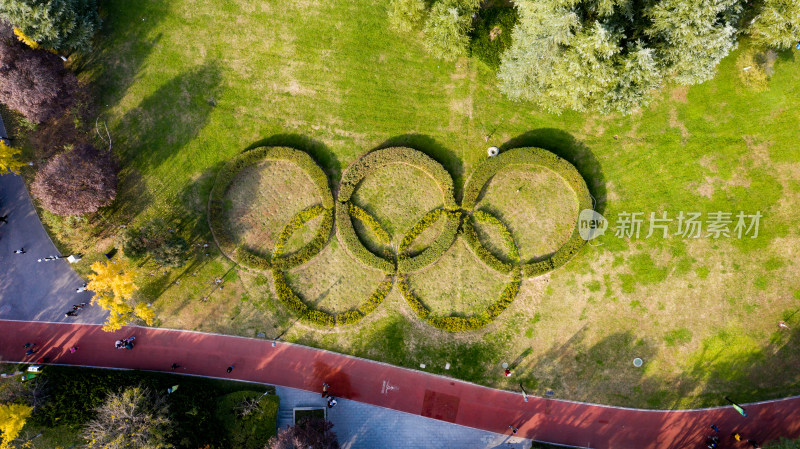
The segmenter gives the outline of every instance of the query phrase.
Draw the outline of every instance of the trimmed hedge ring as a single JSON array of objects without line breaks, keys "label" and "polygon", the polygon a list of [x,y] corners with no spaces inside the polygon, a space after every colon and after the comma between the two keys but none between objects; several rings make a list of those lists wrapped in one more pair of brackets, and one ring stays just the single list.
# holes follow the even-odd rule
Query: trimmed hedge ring
[{"label": "trimmed hedge ring", "polygon": [[[392,147],[371,152],[352,163],[342,176],[336,209],[337,235],[341,243],[354,258],[367,266],[378,269],[388,274],[396,271],[406,273],[419,270],[429,265],[439,258],[452,244],[455,240],[461,219],[461,214],[454,199],[452,177],[440,164],[425,154],[415,149],[403,147]],[[430,212],[412,228],[402,241],[397,260],[391,260],[371,252],[358,237],[353,227],[352,220],[354,212],[361,214],[368,214],[350,201],[359,183],[370,174],[387,165],[400,163],[410,165],[423,171],[433,179],[442,192],[444,209],[436,209]],[[416,256],[410,257],[402,255],[403,251],[420,232],[435,222],[434,215],[438,219],[442,213],[446,214],[447,222],[443,231],[431,245]]]},{"label": "trimmed hedge ring", "polygon": [[[490,323],[508,307],[517,295],[522,277],[538,276],[565,264],[579,251],[585,242],[580,236],[577,222],[569,239],[555,252],[541,261],[520,263],[518,246],[506,225],[496,217],[484,210],[474,210],[479,196],[485,185],[503,168],[514,165],[531,165],[547,168],[565,180],[577,196],[580,210],[592,208],[592,201],[584,179],[570,163],[545,150],[531,147],[511,149],[484,161],[472,174],[464,189],[463,209],[459,209],[454,197],[452,177],[440,164],[420,151],[403,147],[393,147],[370,152],[352,163],[342,175],[337,202],[333,197],[325,174],[309,155],[302,151],[286,147],[261,147],[238,154],[221,169],[210,193],[208,219],[213,236],[223,254],[236,263],[251,269],[272,271],[276,293],[280,301],[305,322],[328,327],[356,323],[377,308],[393,288],[395,274],[403,297],[418,317],[433,326],[451,333],[479,329]],[[292,162],[310,177],[322,198],[322,204],[309,207],[297,213],[281,230],[270,258],[238,246],[225,225],[224,197],[231,184],[241,170],[265,160]],[[350,201],[358,185],[365,177],[384,166],[398,163],[407,164],[422,170],[433,178],[443,195],[444,207],[430,211],[403,236],[398,249],[397,260],[390,256],[382,257],[371,252],[358,237],[353,226],[353,219],[358,219],[382,240],[388,240],[388,235],[377,220],[366,211]],[[473,253],[487,266],[510,277],[498,299],[484,310],[471,316],[434,315],[412,291],[406,275],[422,269],[437,261],[452,245],[459,233],[463,235]],[[328,242],[335,220],[337,224],[337,237],[349,254],[364,265],[380,270],[387,275],[367,300],[354,309],[334,314],[311,308],[288,285],[285,271],[305,263],[317,255]],[[477,222],[488,224],[500,232],[511,262],[502,261],[483,246],[474,227]],[[323,220],[314,238],[300,250],[288,255],[284,254],[285,245],[294,233],[309,221],[321,215]],[[413,256],[406,252],[418,235],[444,217],[446,221],[443,230],[430,246]]]},{"label": "trimmed hedge ring", "polygon": [[[237,264],[256,270],[268,270],[272,268],[288,269],[303,264],[318,254],[328,241],[333,225],[333,197],[325,174],[309,155],[302,151],[286,147],[260,147],[241,153],[226,163],[218,174],[210,194],[209,205],[209,225],[213,236],[222,253]],[[269,258],[237,245],[225,224],[224,197],[229,187],[241,170],[266,160],[289,162],[294,164],[310,177],[322,199],[322,206],[313,206],[302,211],[295,216],[280,235],[276,247],[276,254]],[[289,255],[282,255],[283,246],[293,232],[307,221],[324,212],[323,221],[312,241],[296,252]],[[290,232],[286,230],[294,225]]]},{"label": "trimmed hedge ring", "polygon": [[[474,171],[465,187],[462,205],[465,210],[471,211],[475,208],[478,198],[484,187],[499,170],[512,165],[529,165],[542,167],[550,170],[565,180],[575,193],[578,199],[579,211],[593,208],[591,197],[584,179],[572,164],[548,151],[533,146],[508,150],[495,157],[486,160]],[[579,222],[577,222],[568,240],[563,244],[553,254],[542,260],[520,264],[523,277],[535,277],[546,273],[565,264],[581,249],[586,242],[579,234]],[[484,263],[498,271],[507,273],[508,264],[497,259],[480,243],[474,230],[470,227],[463,232],[473,251]],[[472,214],[475,219],[483,221],[488,217],[478,215],[487,214],[482,211],[476,211]]]}]

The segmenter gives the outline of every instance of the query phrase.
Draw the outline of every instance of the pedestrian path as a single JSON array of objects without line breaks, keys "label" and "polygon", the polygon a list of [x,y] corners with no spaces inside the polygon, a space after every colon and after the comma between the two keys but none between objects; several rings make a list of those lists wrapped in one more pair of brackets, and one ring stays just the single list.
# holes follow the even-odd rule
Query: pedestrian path
[{"label": "pedestrian path", "polygon": [[[88,305],[74,316],[63,315],[75,304],[91,302],[92,292],[77,293],[76,289],[85,283],[72,269],[66,259],[37,262],[37,260],[52,256],[61,255],[53,244],[38,218],[22,178],[16,175],[7,174],[0,176],[0,216],[7,216],[7,223],[0,222],[0,319],[35,320],[99,324],[103,322],[107,313],[98,306]],[[15,254],[14,250],[25,249],[25,254]]]},{"label": "pedestrian path", "polygon": [[[336,434],[342,449],[366,449],[402,447],[408,449],[443,449],[456,448],[471,449],[490,448],[527,449],[531,444],[530,440],[462,426],[416,415],[396,411],[373,405],[350,400],[337,398],[338,404],[333,408],[327,410],[327,417],[334,425],[332,429]],[[283,428],[292,425],[292,409],[296,407],[326,407],[327,402],[319,393],[306,391],[288,387],[276,387],[280,400],[278,427]]]},{"label": "pedestrian path", "polygon": [[[169,371],[172,363],[184,365],[187,374],[252,381],[318,393],[323,382],[330,383],[331,393],[338,398],[355,401],[462,426],[509,435],[509,424],[519,428],[518,437],[580,447],[624,449],[699,448],[710,433],[710,424],[716,424],[725,436],[735,431],[746,438],[762,442],[773,440],[781,436],[800,437],[800,397],[745,405],[748,417],[743,417],[731,407],[678,411],[657,411],[621,408],[535,397],[525,401],[520,393],[497,390],[449,378],[298,345],[264,340],[195,332],[152,328],[128,327],[113,333],[104,333],[99,325],[88,325],[0,320],[0,358],[7,361],[32,361],[42,356],[50,357],[51,362],[89,366]],[[136,348],[131,351],[114,350],[114,340],[136,335]],[[42,350],[38,354],[24,356],[23,344],[34,341]],[[333,410],[340,414],[351,401],[342,401]],[[72,355],[67,349],[75,344],[81,349]],[[230,364],[236,367],[229,375],[225,370]]]}]

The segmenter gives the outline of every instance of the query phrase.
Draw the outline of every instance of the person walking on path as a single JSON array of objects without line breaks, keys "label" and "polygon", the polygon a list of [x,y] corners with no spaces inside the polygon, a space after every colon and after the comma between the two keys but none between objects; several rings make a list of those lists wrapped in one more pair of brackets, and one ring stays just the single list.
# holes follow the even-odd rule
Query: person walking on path
[{"label": "person walking on path", "polygon": [[507,377],[511,376],[511,370],[508,368],[506,368],[503,373],[505,377]]},{"label": "person walking on path", "polygon": [[511,429],[513,434],[516,434],[519,429],[519,428],[512,425],[507,426]]},{"label": "person walking on path", "polygon": [[737,432],[735,432],[730,435],[737,441],[741,441],[741,435]]},{"label": "person walking on path", "polygon": [[780,328],[789,330],[790,329],[788,325],[784,322],[786,321],[780,321],[778,324]]},{"label": "person walking on path", "polygon": [[230,374],[233,370],[235,367],[232,363],[226,370],[226,372]]},{"label": "person walking on path", "polygon": [[717,433],[721,432],[720,431],[718,427],[714,424],[710,425],[710,426],[712,429],[713,430]]},{"label": "person walking on path", "polygon": [[182,366],[176,363],[172,363],[171,367],[171,371],[175,371],[178,368]]},{"label": "person walking on path", "polygon": [[326,383],[325,383],[323,383],[321,397],[324,398],[330,395],[328,393],[330,385]]},{"label": "person walking on path", "polygon": [[80,293],[86,291],[87,289],[87,285],[85,282],[82,287],[76,288],[76,293]]},{"label": "person walking on path", "polygon": [[73,316],[73,317],[78,315],[75,309],[74,309],[66,312],[65,315],[66,317]]},{"label": "person walking on path", "polygon": [[70,353],[74,353],[80,348],[77,346],[73,346],[69,348]]},{"label": "person walking on path", "polygon": [[8,223],[7,219],[8,215],[3,215],[5,216],[0,216],[0,222],[8,224],[6,223]]},{"label": "person walking on path", "polygon": [[32,355],[38,352],[38,349],[34,347],[35,345],[35,344],[33,345],[27,349],[26,354],[27,355]]},{"label": "person walking on path", "polygon": [[329,409],[334,407],[337,403],[337,401],[334,396],[329,396],[328,398],[328,402],[327,406]]},{"label": "person walking on path", "polygon": [[13,250],[14,254],[25,254],[26,252],[23,247],[18,250]]}]

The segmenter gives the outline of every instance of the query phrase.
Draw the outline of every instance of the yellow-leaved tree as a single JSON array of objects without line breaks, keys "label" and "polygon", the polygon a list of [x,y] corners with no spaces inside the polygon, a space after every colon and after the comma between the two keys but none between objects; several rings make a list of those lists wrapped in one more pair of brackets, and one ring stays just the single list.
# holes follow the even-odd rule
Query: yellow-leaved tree
[{"label": "yellow-leaved tree", "polygon": [[24,33],[23,31],[18,28],[14,27],[12,32],[17,36],[18,40],[22,42],[27,45],[33,49],[39,49],[39,44],[31,38]]},{"label": "yellow-leaved tree", "polygon": [[143,302],[132,306],[133,301],[132,297],[137,288],[134,282],[135,271],[124,262],[118,261],[96,262],[90,266],[95,273],[89,275],[89,282],[86,288],[94,292],[93,302],[111,313],[102,329],[109,332],[117,330],[128,323],[135,316],[141,318],[150,326],[153,322],[155,312]]},{"label": "yellow-leaved tree", "polygon": [[32,407],[21,404],[0,404],[0,449],[7,449],[11,448],[11,443],[19,434],[24,426],[27,419],[31,414]]},{"label": "yellow-leaved tree", "polygon": [[0,176],[9,172],[19,174],[19,170],[26,164],[18,157],[21,153],[20,150],[13,148],[5,143],[4,141],[0,140]]}]

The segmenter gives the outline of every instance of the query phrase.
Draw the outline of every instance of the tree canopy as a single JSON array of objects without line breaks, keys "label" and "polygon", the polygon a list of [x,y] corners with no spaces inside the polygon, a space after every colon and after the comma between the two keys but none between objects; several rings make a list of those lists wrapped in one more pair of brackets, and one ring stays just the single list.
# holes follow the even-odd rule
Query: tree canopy
[{"label": "tree canopy", "polygon": [[0,175],[11,173],[19,174],[19,170],[26,164],[20,160],[21,150],[13,148],[5,143],[4,141],[0,140]]},{"label": "tree canopy", "polygon": [[116,164],[110,152],[99,150],[88,144],[81,144],[73,149],[60,154],[48,161],[38,172],[32,187],[33,194],[41,201],[44,208],[55,214],[64,216],[79,215],[96,212],[99,208],[110,204],[116,196],[118,178]]},{"label": "tree canopy", "polygon": [[96,416],[86,427],[84,436],[87,442],[86,447],[90,449],[168,449],[174,446],[167,441],[172,432],[171,423],[168,417],[168,408],[165,397],[142,387],[128,387],[119,393],[110,395],[104,404],[96,409]]},{"label": "tree canopy", "polygon": [[698,83],[713,77],[718,62],[736,46],[736,24],[742,9],[739,0],[703,0],[696,2],[681,0],[644,1],[622,0],[518,0],[516,4],[521,16],[513,34],[513,43],[503,56],[499,76],[501,90],[513,99],[534,101],[550,112],[560,112],[565,109],[630,112],[648,104],[655,89],[667,82],[686,84]]},{"label": "tree canopy", "polygon": [[27,419],[32,414],[32,407],[22,404],[0,404],[0,449],[7,449],[12,447],[11,443],[19,434],[23,428]]},{"label": "tree canopy", "polygon": [[15,39],[0,39],[0,96],[5,104],[21,113],[30,121],[40,123],[64,112],[66,108],[73,104],[78,85],[75,75],[68,71],[59,57],[48,52],[33,49]]},{"label": "tree canopy", "polygon": [[331,431],[333,424],[320,418],[310,418],[302,420],[294,425],[284,429],[279,430],[278,435],[270,439],[269,443],[265,449],[305,449],[311,447],[318,449],[337,449],[340,447],[335,433]]},{"label": "tree canopy", "polygon": [[[513,29],[511,44],[492,44],[499,51],[504,51],[499,63],[498,76],[500,90],[512,99],[532,101],[548,112],[559,113],[564,110],[630,113],[648,105],[659,88],[668,84],[692,85],[714,78],[719,62],[737,46],[737,37],[747,32],[760,47],[788,48],[800,41],[800,2],[793,0],[764,0],[753,5],[743,0],[513,0],[518,19]],[[502,27],[496,26],[479,28],[493,16],[489,9],[502,9],[503,5],[487,2],[480,6],[475,0],[435,0],[426,11],[420,12],[420,2],[412,0],[392,0],[389,10],[391,23],[395,29],[409,31],[424,17],[424,46],[436,57],[451,60],[467,54],[468,47],[480,50],[476,55],[492,66],[497,65],[485,42],[476,46],[469,41],[494,40]],[[479,33],[472,32],[477,22]]]},{"label": "tree canopy", "polygon": [[100,26],[100,21],[95,0],[0,0],[0,17],[20,29],[23,34],[41,46],[60,51],[87,50],[91,49],[91,39]]},{"label": "tree canopy", "polygon": [[126,255],[134,259],[140,259],[147,255],[151,256],[155,262],[163,266],[176,267],[180,266],[187,260],[189,246],[185,239],[167,227],[163,220],[155,219],[138,228],[131,228],[123,235],[123,250]]},{"label": "tree canopy", "polygon": [[134,318],[134,316],[143,320],[149,325],[153,325],[154,313],[150,307],[143,303],[132,305],[133,295],[137,288],[134,282],[135,271],[130,268],[124,262],[118,261],[96,262],[90,266],[94,273],[90,274],[87,289],[95,293],[93,301],[104,309],[111,312],[103,329],[107,331],[117,330]]}]

